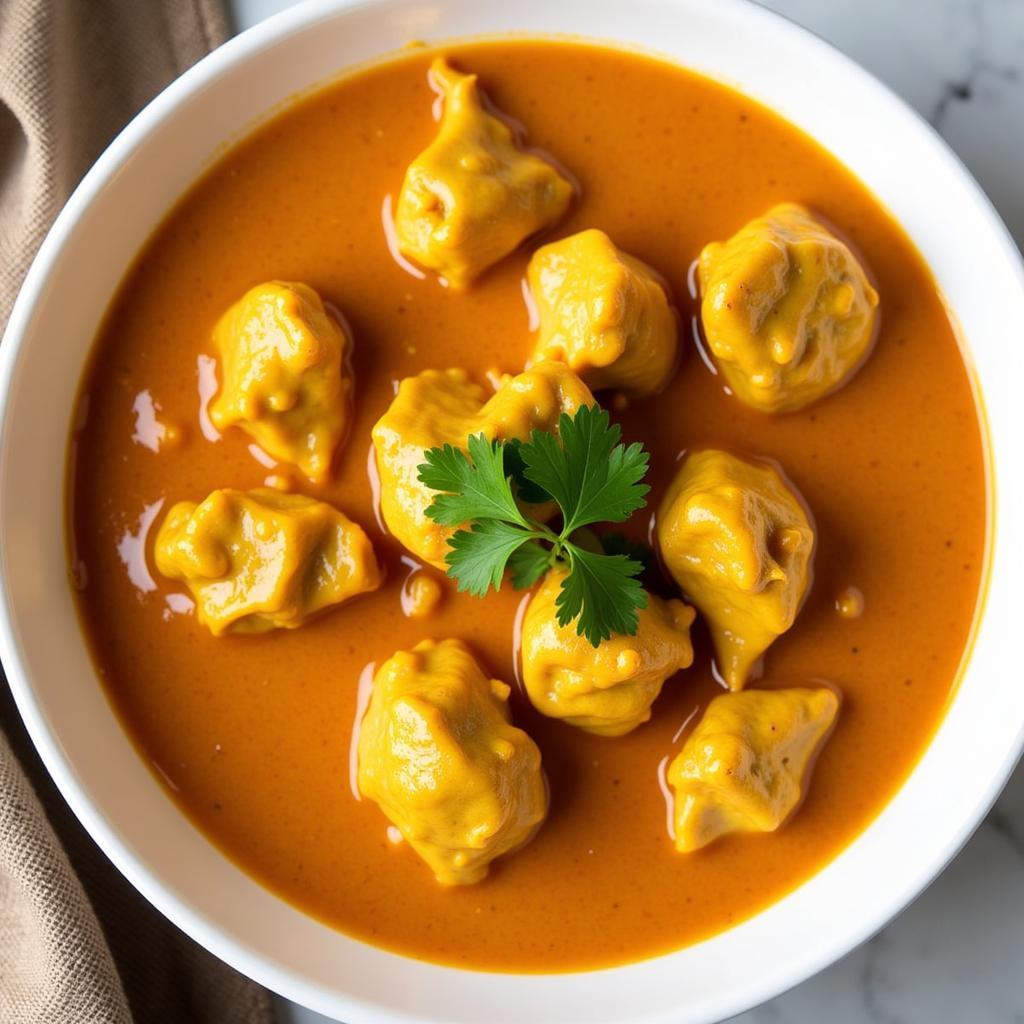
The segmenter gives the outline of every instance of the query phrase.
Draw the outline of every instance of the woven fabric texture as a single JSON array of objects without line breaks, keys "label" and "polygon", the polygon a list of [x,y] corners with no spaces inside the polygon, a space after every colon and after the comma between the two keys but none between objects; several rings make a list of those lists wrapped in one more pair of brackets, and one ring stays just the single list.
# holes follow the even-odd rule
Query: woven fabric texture
[{"label": "woven fabric texture", "polygon": [[[0,1024],[271,1024],[273,1013],[269,994],[206,953],[152,909],[115,870],[75,820],[43,768],[24,731],[5,680],[0,677]],[[228,25],[219,0],[0,0],[0,330],[5,324],[22,279],[49,226],[73,187],[117,131],[157,92],[227,36]]]}]

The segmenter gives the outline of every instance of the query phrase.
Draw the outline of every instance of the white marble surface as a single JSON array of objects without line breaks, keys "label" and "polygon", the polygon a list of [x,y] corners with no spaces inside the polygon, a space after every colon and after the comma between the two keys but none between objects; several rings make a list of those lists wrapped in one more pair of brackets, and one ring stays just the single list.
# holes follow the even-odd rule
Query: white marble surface
[{"label": "white marble surface", "polygon": [[[953,864],[921,898],[878,936],[831,968],[792,991],[736,1019],[741,1024],[1024,1024],[1024,767],[1014,777],[988,819]],[[944,136],[986,190],[1022,248],[1024,244],[1024,0],[767,0],[766,5],[815,31],[860,62],[922,113]],[[292,0],[231,0],[238,28],[244,28],[288,5]],[[284,1002],[280,1003],[283,1024],[324,1024],[326,1018]],[[1011,328],[1019,343],[1020,324]]]}]

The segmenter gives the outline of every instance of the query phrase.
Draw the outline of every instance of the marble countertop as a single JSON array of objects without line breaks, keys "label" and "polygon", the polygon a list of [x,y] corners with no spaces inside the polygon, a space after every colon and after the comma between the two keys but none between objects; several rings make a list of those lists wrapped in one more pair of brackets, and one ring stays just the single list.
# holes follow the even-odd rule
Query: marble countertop
[{"label": "marble countertop", "polygon": [[[991,814],[952,865],[915,903],[880,934],[829,969],[786,994],[735,1019],[738,1024],[1016,1024],[1024,1023],[1024,766],[1010,782]],[[853,57],[917,109],[943,135],[985,189],[1024,250],[1024,0],[767,0],[765,5],[806,26]],[[292,0],[230,0],[238,28],[245,28],[289,5]],[[326,1018],[285,1002],[280,1003],[283,1024],[325,1024]]]}]

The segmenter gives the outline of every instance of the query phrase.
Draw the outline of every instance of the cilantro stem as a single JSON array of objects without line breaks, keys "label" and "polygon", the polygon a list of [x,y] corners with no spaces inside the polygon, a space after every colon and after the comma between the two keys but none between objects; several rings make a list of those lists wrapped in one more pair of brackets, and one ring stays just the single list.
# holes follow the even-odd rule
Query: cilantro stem
[{"label": "cilantro stem", "polygon": [[560,552],[564,542],[564,537],[554,532],[544,524],[531,520],[529,520],[529,527],[538,535],[538,539],[544,540],[552,544],[556,552]]}]

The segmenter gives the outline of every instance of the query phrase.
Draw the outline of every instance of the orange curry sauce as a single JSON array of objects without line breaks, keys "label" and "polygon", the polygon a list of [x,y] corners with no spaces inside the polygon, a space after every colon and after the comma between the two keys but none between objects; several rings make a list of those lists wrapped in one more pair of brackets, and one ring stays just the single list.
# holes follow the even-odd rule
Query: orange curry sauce
[{"label": "orange curry sauce", "polygon": [[[776,458],[810,503],[819,533],[814,586],[795,627],[768,651],[763,686],[829,679],[846,699],[801,811],[778,834],[730,838],[694,855],[677,855],[668,836],[658,765],[676,752],[694,715],[717,693],[706,634],[697,624],[695,666],[667,683],[650,722],[622,739],[602,739],[537,715],[517,693],[514,719],[538,741],[552,790],[551,816],[530,845],[495,864],[485,883],[443,889],[406,844],[392,844],[379,808],[352,796],[349,755],[361,671],[425,637],[462,637],[495,676],[514,682],[514,619],[523,595],[506,588],[482,602],[446,587],[441,609],[424,621],[402,615],[403,551],[377,526],[367,466],[371,427],[393,398],[395,380],[431,367],[520,372],[533,343],[521,290],[529,246],[502,262],[466,293],[455,294],[401,270],[385,246],[381,205],[435,131],[426,71],[433,51],[410,51],[295,103],[229,151],[172,211],[143,250],[112,306],[84,381],[85,423],[75,435],[70,473],[71,541],[82,617],[104,685],[136,743],[186,814],[233,860],[283,898],[356,937],[418,957],[475,968],[544,972],[597,967],[666,952],[738,923],[807,879],[859,833],[906,778],[939,722],[956,677],[978,598],[985,530],[983,452],[973,395],[949,319],[927,269],[904,234],[859,182],[799,131],[751,100],[676,67],[634,54],[561,42],[518,41],[453,45],[445,50],[460,67],[477,71],[496,105],[528,127],[528,143],[553,153],[579,180],[582,194],[553,237],[596,226],[667,277],[680,312],[686,353],[679,373],[664,395],[612,415],[652,452],[651,503],[629,526],[642,538],[682,449],[707,444]],[[259,487],[269,474],[239,430],[211,442],[200,427],[197,367],[218,316],[249,287],[271,278],[308,282],[345,313],[355,335],[355,417],[331,486],[299,489],[333,503],[368,530],[389,574],[385,586],[295,631],[217,638],[197,624],[179,590],[156,576],[144,529],[177,499],[200,500],[216,487]],[[881,297],[881,330],[875,353],[846,389],[796,414],[771,417],[747,410],[727,394],[692,344],[688,270],[701,248],[783,199],[809,204],[849,239],[867,262]],[[148,403],[182,434],[156,447],[146,424]],[[852,585],[864,593],[863,616],[842,617],[835,602]]]}]

